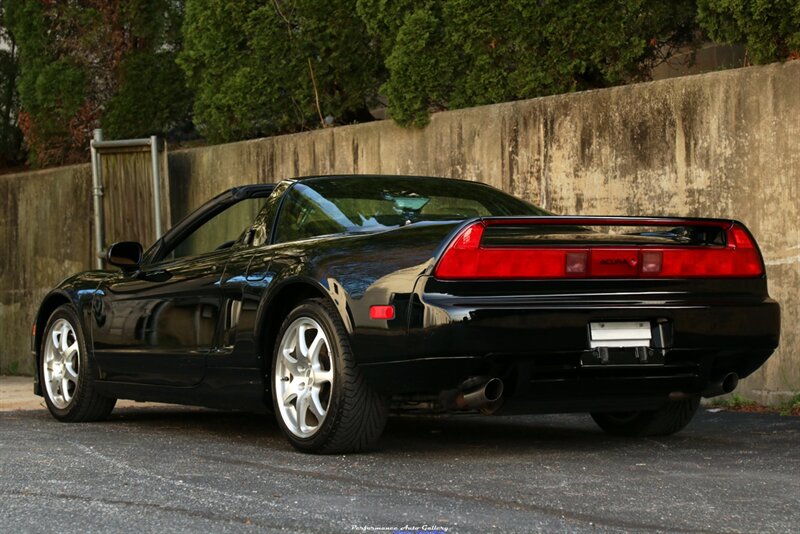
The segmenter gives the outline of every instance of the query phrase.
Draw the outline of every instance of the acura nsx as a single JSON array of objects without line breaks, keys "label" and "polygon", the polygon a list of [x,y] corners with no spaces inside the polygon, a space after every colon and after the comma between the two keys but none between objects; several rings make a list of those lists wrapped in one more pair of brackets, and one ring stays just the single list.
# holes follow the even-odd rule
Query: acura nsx
[{"label": "acura nsx", "polygon": [[188,215],[146,250],[133,241],[115,243],[107,249],[108,270],[89,271],[67,278],[44,298],[33,324],[32,351],[36,363],[35,392],[44,397],[52,416],[62,421],[89,421],[107,418],[119,398],[273,413],[290,443],[301,451],[326,453],[359,451],[375,446],[390,412],[479,412],[490,414],[588,412],[605,432],[629,436],[666,435],[687,426],[701,399],[733,391],[739,380],[757,370],[779,345],[780,308],[768,295],[764,262],[751,232],[740,222],[724,219],[554,215],[482,183],[440,178],[397,176],[320,176],[229,189]]}]

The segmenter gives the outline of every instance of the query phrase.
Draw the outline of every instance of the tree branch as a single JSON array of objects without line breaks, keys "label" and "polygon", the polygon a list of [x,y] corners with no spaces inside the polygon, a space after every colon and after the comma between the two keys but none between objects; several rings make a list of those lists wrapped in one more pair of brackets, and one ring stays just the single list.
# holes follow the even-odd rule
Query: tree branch
[{"label": "tree branch", "polygon": [[327,125],[322,114],[320,106],[320,102],[312,64],[311,58],[308,58],[308,63],[315,96],[316,106],[321,123],[322,127],[326,129]]}]

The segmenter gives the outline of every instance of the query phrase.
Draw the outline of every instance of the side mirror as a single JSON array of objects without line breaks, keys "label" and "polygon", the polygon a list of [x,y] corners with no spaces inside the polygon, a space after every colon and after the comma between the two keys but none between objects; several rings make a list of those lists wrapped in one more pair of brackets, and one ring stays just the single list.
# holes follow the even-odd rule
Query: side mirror
[{"label": "side mirror", "polygon": [[120,268],[125,272],[131,272],[137,270],[142,261],[143,247],[139,242],[125,241],[115,243],[108,248],[106,258],[109,263]]}]

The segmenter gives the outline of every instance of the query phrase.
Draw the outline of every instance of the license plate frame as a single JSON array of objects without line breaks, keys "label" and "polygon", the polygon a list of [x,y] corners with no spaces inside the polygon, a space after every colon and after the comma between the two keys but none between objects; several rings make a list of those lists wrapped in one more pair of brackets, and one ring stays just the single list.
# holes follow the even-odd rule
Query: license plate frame
[{"label": "license plate frame", "polygon": [[658,333],[653,333],[654,327],[650,320],[639,321],[596,321],[588,323],[590,350],[584,353],[581,358],[581,366],[586,367],[623,366],[665,365],[665,354],[656,338]]},{"label": "license plate frame", "polygon": [[651,347],[653,335],[650,321],[643,320],[641,321],[597,321],[589,323],[589,340],[591,349],[608,348]]}]

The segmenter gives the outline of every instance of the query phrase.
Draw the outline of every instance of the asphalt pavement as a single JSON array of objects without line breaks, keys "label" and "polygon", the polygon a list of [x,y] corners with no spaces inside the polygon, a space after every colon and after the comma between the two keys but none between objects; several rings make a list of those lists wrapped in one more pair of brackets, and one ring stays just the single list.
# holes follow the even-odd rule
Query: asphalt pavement
[{"label": "asphalt pavement", "polygon": [[103,423],[67,424],[56,422],[42,407],[0,411],[0,532],[176,532],[395,532],[405,527],[453,532],[800,532],[800,417],[701,411],[685,432],[666,438],[632,440],[605,436],[586,415],[503,417],[391,418],[378,451],[360,455],[314,456],[294,452],[281,435],[277,424],[268,416],[159,405],[125,405]]}]

